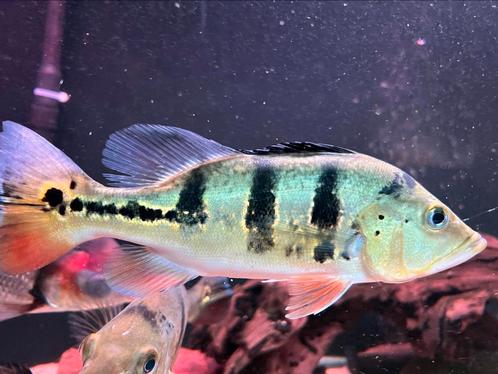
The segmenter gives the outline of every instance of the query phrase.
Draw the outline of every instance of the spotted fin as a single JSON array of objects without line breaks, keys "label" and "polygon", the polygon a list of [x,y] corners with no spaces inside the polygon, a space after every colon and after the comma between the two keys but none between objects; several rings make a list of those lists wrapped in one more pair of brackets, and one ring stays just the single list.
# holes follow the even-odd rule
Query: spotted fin
[{"label": "spotted fin", "polygon": [[306,276],[293,278],[287,280],[289,296],[290,296],[289,303],[285,309],[290,312],[285,316],[290,319],[297,319],[312,314],[316,314],[324,310],[340,298],[349,288],[353,282],[334,278],[314,277]]},{"label": "spotted fin", "polygon": [[106,144],[103,154],[103,165],[121,174],[103,174],[109,180],[111,185],[125,187],[135,187],[160,183],[170,177],[204,162],[235,155],[237,151],[184,129],[169,126],[136,124],[112,134]]},{"label": "spotted fin", "polygon": [[149,249],[139,246],[123,246],[121,251],[112,255],[108,262],[104,267],[104,276],[107,280],[111,288],[124,295],[135,297],[143,297],[153,292],[157,292],[186,282],[197,277],[198,274],[189,269],[184,268],[154,253]]},{"label": "spotted fin", "polygon": [[64,197],[74,180],[89,180],[87,175],[63,153],[34,131],[11,121],[4,121],[0,127],[0,270],[9,273],[22,273],[34,270],[48,264],[64,254],[77,244],[71,240],[72,228],[59,221],[59,214],[52,214],[57,210],[65,212]]}]

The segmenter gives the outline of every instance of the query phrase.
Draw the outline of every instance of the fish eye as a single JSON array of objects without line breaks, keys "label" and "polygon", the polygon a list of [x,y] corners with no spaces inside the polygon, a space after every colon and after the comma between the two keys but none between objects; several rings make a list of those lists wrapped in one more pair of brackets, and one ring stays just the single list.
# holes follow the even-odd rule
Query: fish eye
[{"label": "fish eye", "polygon": [[440,207],[434,207],[429,210],[428,210],[426,218],[427,220],[427,224],[428,224],[430,228],[434,229],[439,230],[447,226],[448,222],[449,222],[449,218],[444,209]]},{"label": "fish eye", "polygon": [[153,371],[156,365],[156,361],[155,356],[150,356],[145,362],[143,368],[143,372],[145,373],[149,373]]}]

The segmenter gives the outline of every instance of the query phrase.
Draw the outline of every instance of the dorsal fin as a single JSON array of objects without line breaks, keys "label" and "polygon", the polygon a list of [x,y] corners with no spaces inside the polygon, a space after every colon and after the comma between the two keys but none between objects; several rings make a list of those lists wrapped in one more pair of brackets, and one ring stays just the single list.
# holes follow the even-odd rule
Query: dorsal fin
[{"label": "dorsal fin", "polygon": [[172,176],[204,162],[234,155],[238,153],[237,151],[189,131],[174,127],[159,125],[150,125],[136,124],[112,134],[106,143],[103,153],[103,164],[107,167],[120,173],[119,175],[113,174],[104,174],[112,186],[131,187],[137,187],[159,183]]},{"label": "dorsal fin", "polygon": [[322,143],[304,142],[284,142],[276,144],[267,147],[251,150],[241,150],[242,153],[255,155],[288,154],[320,153],[345,153],[352,154],[357,152],[348,149],[332,145]]},{"label": "dorsal fin", "polygon": [[31,374],[33,373],[29,367],[22,364],[10,363],[0,363],[0,374]]},{"label": "dorsal fin", "polygon": [[68,319],[69,328],[71,337],[75,340],[78,345],[89,335],[97,332],[115,317],[124,310],[127,304],[125,303],[117,305],[108,305],[103,303],[97,308],[78,312],[70,313]]}]

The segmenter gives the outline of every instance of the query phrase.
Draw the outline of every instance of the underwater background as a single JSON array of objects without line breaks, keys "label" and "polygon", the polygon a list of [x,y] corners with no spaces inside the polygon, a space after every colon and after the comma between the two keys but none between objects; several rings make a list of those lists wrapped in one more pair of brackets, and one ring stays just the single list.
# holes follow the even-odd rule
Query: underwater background
[{"label": "underwater background", "polygon": [[[171,1],[167,2],[67,1],[65,5],[64,33],[61,54],[62,90],[72,95],[68,102],[60,105],[55,143],[93,178],[102,181],[101,153],[108,135],[134,123],[170,124],[187,129],[231,147],[249,149],[284,141],[301,140],[335,144],[380,158],[409,172],[461,217],[472,216],[497,205],[498,160],[498,2],[487,1],[451,2],[359,2]],[[41,61],[47,1],[5,1],[0,3],[0,117],[29,125],[37,72]],[[0,360],[32,364],[56,359],[71,343],[64,313],[21,317],[0,324]],[[497,214],[490,213],[469,221],[471,226],[489,234],[498,235]]]}]

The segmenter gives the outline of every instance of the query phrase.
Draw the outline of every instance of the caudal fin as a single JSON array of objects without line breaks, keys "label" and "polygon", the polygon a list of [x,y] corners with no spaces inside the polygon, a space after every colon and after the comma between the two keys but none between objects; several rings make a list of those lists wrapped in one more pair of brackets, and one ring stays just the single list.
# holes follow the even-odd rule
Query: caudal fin
[{"label": "caudal fin", "polygon": [[28,128],[13,122],[5,121],[0,126],[0,270],[9,273],[19,273],[31,271],[47,264],[59,257],[78,243],[73,243],[69,234],[69,227],[65,220],[67,198],[78,183],[89,178],[64,153],[52,145],[45,139]]}]

